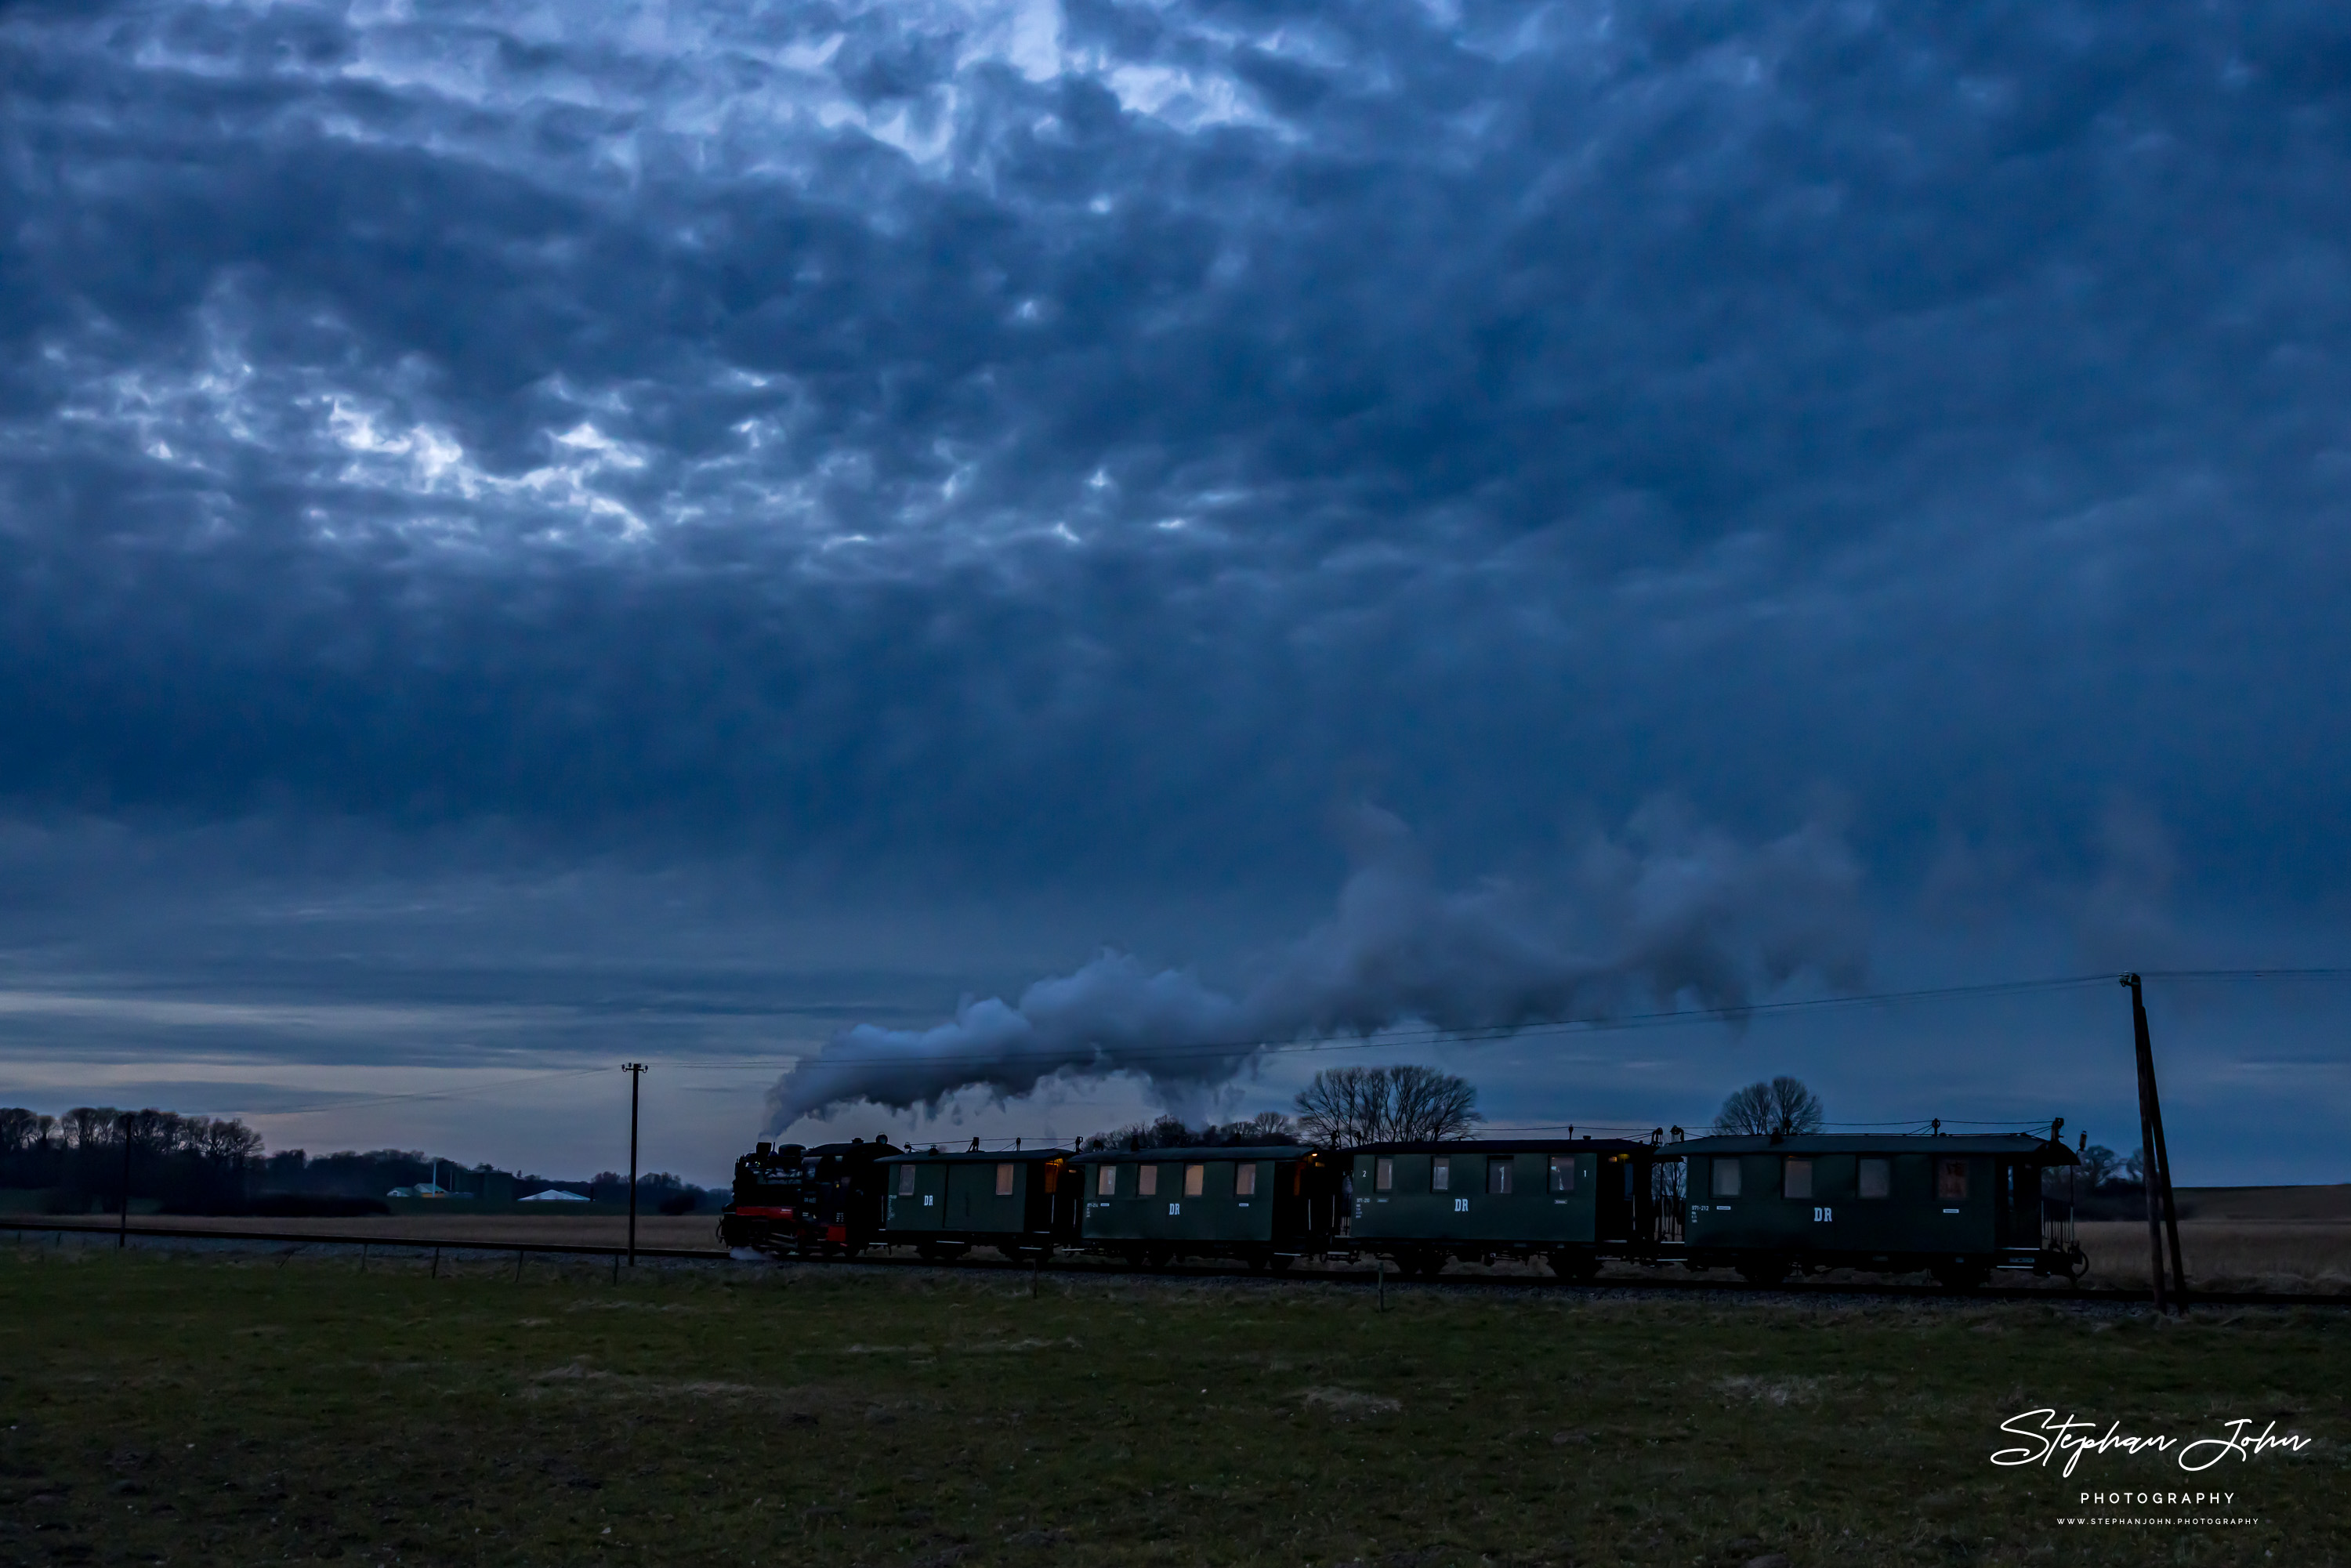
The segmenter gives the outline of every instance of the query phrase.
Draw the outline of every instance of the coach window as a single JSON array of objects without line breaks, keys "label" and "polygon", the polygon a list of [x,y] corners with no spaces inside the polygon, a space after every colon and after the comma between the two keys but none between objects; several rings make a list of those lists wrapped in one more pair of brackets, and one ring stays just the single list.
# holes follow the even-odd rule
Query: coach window
[{"label": "coach window", "polygon": [[1890,1197],[1891,1160],[1886,1158],[1864,1156],[1859,1160],[1858,1177],[1858,1197],[1864,1199],[1884,1199]]},{"label": "coach window", "polygon": [[1158,1166],[1150,1164],[1139,1166],[1138,1195],[1144,1197],[1155,1197],[1158,1182]]},{"label": "coach window", "polygon": [[1014,1191],[1016,1166],[1012,1163],[999,1163],[996,1168],[995,1192],[998,1197],[1010,1196]]},{"label": "coach window", "polygon": [[1236,1166],[1235,1193],[1237,1197],[1252,1197],[1256,1193],[1257,1178],[1257,1165],[1252,1162],[1241,1162]]},{"label": "coach window", "polygon": [[1378,1157],[1375,1163],[1374,1189],[1381,1192],[1391,1191],[1394,1186],[1394,1160],[1389,1157]]},{"label": "coach window", "polygon": [[1102,1197],[1114,1197],[1117,1190],[1117,1166],[1109,1163],[1098,1167],[1097,1185],[1097,1195]]},{"label": "coach window", "polygon": [[1486,1191],[1491,1195],[1508,1195],[1511,1190],[1512,1159],[1507,1156],[1489,1157]]},{"label": "coach window", "polygon": [[1184,1184],[1184,1193],[1186,1197],[1197,1197],[1203,1196],[1205,1187],[1205,1164],[1191,1164],[1185,1166]]},{"label": "coach window", "polygon": [[1946,1159],[1938,1162],[1938,1195],[1939,1199],[1946,1202],[1964,1201],[1968,1197],[1969,1185],[1967,1162],[1962,1159]]},{"label": "coach window", "polygon": [[1432,1162],[1432,1191],[1449,1191],[1450,1163],[1448,1156],[1436,1156]]},{"label": "coach window", "polygon": [[1740,1196],[1740,1166],[1739,1159],[1717,1157],[1712,1163],[1711,1193],[1715,1198],[1735,1197]]},{"label": "coach window", "polygon": [[911,1196],[915,1190],[916,1168],[909,1165],[899,1167],[897,1186],[897,1193],[902,1196]]},{"label": "coach window", "polygon": [[1557,1194],[1572,1192],[1575,1189],[1575,1164],[1573,1156],[1551,1156],[1549,1160],[1549,1188],[1552,1193]]},{"label": "coach window", "polygon": [[1783,1197],[1808,1200],[1813,1197],[1813,1161],[1807,1158],[1788,1157],[1784,1162],[1783,1183]]}]

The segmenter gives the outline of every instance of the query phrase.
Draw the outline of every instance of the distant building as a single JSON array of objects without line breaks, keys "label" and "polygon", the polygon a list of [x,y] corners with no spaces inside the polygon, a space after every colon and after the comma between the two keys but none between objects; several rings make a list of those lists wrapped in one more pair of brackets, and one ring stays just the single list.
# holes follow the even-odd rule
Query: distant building
[{"label": "distant building", "polygon": [[529,1196],[519,1200],[525,1202],[588,1202],[588,1198],[584,1195],[551,1188]]}]

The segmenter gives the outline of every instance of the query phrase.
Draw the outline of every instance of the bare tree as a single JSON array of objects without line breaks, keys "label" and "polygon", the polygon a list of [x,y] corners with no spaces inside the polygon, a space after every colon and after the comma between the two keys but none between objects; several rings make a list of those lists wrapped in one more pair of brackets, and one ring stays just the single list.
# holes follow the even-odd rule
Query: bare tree
[{"label": "bare tree", "polygon": [[45,1147],[55,1119],[23,1108],[0,1108],[0,1155],[13,1155]]},{"label": "bare tree", "polygon": [[1476,1090],[1466,1080],[1426,1066],[1402,1065],[1376,1069],[1354,1067],[1322,1071],[1297,1097],[1300,1130],[1312,1140],[1333,1146],[1387,1141],[1435,1141],[1463,1136],[1483,1117],[1475,1110]]},{"label": "bare tree", "polygon": [[1477,1090],[1463,1078],[1418,1064],[1386,1068],[1391,1086],[1393,1138],[1399,1141],[1437,1141],[1465,1136],[1482,1117],[1476,1108]]},{"label": "bare tree", "polygon": [[1782,1074],[1766,1082],[1760,1081],[1741,1088],[1727,1097],[1715,1120],[1713,1131],[1719,1134],[1786,1135],[1817,1132],[1823,1124],[1824,1113],[1821,1100],[1798,1079]]},{"label": "bare tree", "polygon": [[1334,1147],[1381,1140],[1386,1136],[1386,1084],[1381,1071],[1364,1067],[1349,1067],[1320,1071],[1295,1100],[1301,1129],[1311,1140]]},{"label": "bare tree", "polygon": [[1297,1142],[1295,1129],[1290,1117],[1278,1111],[1266,1111],[1247,1121],[1229,1124],[1225,1130],[1236,1144],[1251,1145],[1270,1145]]},{"label": "bare tree", "polygon": [[66,1147],[78,1152],[99,1149],[112,1142],[111,1134],[121,1113],[112,1107],[78,1106],[68,1109],[60,1119]]}]

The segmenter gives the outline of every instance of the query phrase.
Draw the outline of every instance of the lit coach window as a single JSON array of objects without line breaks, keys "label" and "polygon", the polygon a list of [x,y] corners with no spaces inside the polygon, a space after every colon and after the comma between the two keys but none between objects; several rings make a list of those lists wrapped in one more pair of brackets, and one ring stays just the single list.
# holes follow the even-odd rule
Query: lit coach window
[{"label": "lit coach window", "polygon": [[1967,1163],[1962,1159],[1945,1159],[1938,1163],[1938,1194],[1940,1199],[1947,1202],[1963,1201],[1968,1197],[1969,1181]]},{"label": "lit coach window", "polygon": [[1155,1196],[1157,1188],[1158,1166],[1145,1163],[1138,1167],[1139,1178],[1137,1190],[1140,1195],[1145,1197]]},{"label": "lit coach window", "polygon": [[1014,1191],[1016,1166],[1011,1163],[999,1163],[996,1169],[996,1195],[1000,1197],[1010,1196]]},{"label": "lit coach window", "polygon": [[1489,1157],[1486,1191],[1493,1195],[1506,1195],[1511,1192],[1512,1158],[1507,1156]]},{"label": "lit coach window", "polygon": [[1236,1196],[1246,1197],[1255,1195],[1257,1180],[1257,1166],[1252,1162],[1241,1162],[1236,1167]]},{"label": "lit coach window", "polygon": [[1549,1160],[1549,1188],[1553,1193],[1566,1193],[1575,1190],[1575,1164],[1573,1156],[1551,1156]]},{"label": "lit coach window", "polygon": [[1449,1191],[1450,1165],[1449,1156],[1436,1156],[1432,1163],[1432,1191]]},{"label": "lit coach window", "polygon": [[1389,1157],[1378,1157],[1375,1163],[1374,1187],[1376,1191],[1385,1192],[1394,1189],[1394,1160]]},{"label": "lit coach window", "polygon": [[916,1168],[911,1164],[899,1167],[897,1189],[900,1196],[910,1196],[915,1191]]},{"label": "lit coach window", "polygon": [[1117,1189],[1117,1166],[1110,1164],[1105,1164],[1100,1167],[1097,1181],[1098,1196],[1106,1197],[1115,1196]]},{"label": "lit coach window", "polygon": [[1185,1166],[1184,1191],[1186,1197],[1196,1197],[1204,1195],[1205,1180],[1205,1165],[1192,1164]]}]

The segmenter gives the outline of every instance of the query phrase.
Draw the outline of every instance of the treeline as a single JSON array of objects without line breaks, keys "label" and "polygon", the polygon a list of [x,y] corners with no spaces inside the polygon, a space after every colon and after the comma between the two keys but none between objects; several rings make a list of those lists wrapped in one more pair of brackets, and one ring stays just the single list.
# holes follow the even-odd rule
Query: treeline
[{"label": "treeline", "polygon": [[[341,1151],[313,1156],[299,1148],[266,1153],[260,1134],[235,1118],[187,1115],[163,1110],[84,1106],[54,1116],[22,1108],[0,1108],[0,1189],[17,1194],[15,1205],[56,1214],[119,1208],[126,1189],[133,1205],[152,1204],[165,1212],[204,1215],[385,1211],[390,1193],[435,1183],[448,1192],[485,1202],[508,1202],[550,1189],[572,1192],[594,1201],[626,1202],[627,1176],[605,1171],[586,1181],[553,1178],[438,1158],[419,1150]],[[723,1206],[726,1195],[704,1189],[671,1173],[648,1173],[638,1178],[640,1208],[677,1215]]]},{"label": "treeline", "polygon": [[1292,1120],[1278,1112],[1268,1112],[1248,1120],[1194,1127],[1173,1114],[1076,1140],[1078,1150],[1145,1149],[1197,1146],[1244,1146],[1301,1143]]},{"label": "treeline", "polygon": [[154,1200],[180,1213],[237,1213],[245,1207],[249,1173],[263,1153],[261,1136],[236,1119],[185,1115],[162,1110],[84,1106],[53,1116],[21,1108],[0,1108],[0,1187],[39,1193],[48,1212],[73,1212],[120,1204],[127,1185],[131,1198]]}]

